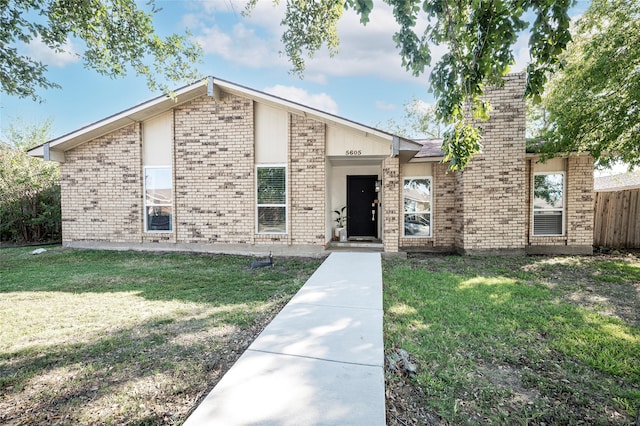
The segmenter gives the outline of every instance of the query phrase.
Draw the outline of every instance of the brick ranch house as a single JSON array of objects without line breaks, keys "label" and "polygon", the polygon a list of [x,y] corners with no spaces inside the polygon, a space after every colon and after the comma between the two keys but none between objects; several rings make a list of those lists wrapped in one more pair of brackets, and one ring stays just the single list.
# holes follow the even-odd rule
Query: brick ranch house
[{"label": "brick ranch house", "polygon": [[[447,172],[447,164],[443,164],[439,143],[410,141],[349,120],[213,77],[177,90],[175,100],[162,96],[31,149],[28,154],[61,163],[63,244],[70,247],[118,249],[167,250],[238,253],[322,254],[329,245],[362,245],[391,253],[406,251],[456,251],[466,253],[592,253],[593,229],[593,160],[587,155],[574,155],[538,163],[535,155],[526,153],[525,132],[524,74],[507,75],[504,87],[488,89],[487,96],[494,108],[491,120],[483,125],[484,147],[463,172]],[[345,207],[347,242],[335,242],[336,212]]]}]

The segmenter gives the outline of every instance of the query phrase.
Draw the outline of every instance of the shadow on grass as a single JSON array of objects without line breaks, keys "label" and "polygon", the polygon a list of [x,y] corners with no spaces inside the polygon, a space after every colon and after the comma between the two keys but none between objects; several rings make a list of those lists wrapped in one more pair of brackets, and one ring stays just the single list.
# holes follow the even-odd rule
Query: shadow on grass
[{"label": "shadow on grass", "polygon": [[[87,424],[92,423],[161,424],[182,421],[204,393],[213,386],[250,343],[259,330],[241,329],[227,323],[225,315],[220,313],[202,318],[182,320],[155,319],[141,323],[134,327],[115,330],[90,342],[38,347],[0,354],[0,423],[39,424]],[[261,324],[251,324],[255,328]]]},{"label": "shadow on grass", "polygon": [[[317,259],[276,259],[275,268],[251,270],[249,257],[128,252],[82,251],[55,248],[37,256],[29,255],[30,249],[0,249],[0,290],[6,303],[0,303],[0,321],[10,326],[17,318],[9,300],[19,300],[15,305],[41,309],[32,313],[41,319],[7,334],[18,342],[5,341],[0,356],[0,423],[35,424],[171,424],[183,421],[189,412],[247,347],[272,316],[301,286],[322,261]],[[74,306],[80,309],[73,318],[65,317]],[[53,325],[63,328],[60,333],[47,331]],[[127,309],[119,309],[118,303],[131,304]],[[110,302],[107,308],[90,304]]]},{"label": "shadow on grass", "polygon": [[415,381],[426,396],[424,403],[446,420],[455,424],[474,422],[571,424],[583,422],[591,424],[630,424],[640,404],[640,329],[619,319],[601,315],[565,300],[566,282],[554,288],[539,283],[540,279],[558,280],[553,275],[570,273],[556,268],[541,273],[536,264],[544,259],[453,258],[447,262],[440,258],[395,264],[385,268],[385,333],[387,349],[398,347],[408,350],[422,367]]}]

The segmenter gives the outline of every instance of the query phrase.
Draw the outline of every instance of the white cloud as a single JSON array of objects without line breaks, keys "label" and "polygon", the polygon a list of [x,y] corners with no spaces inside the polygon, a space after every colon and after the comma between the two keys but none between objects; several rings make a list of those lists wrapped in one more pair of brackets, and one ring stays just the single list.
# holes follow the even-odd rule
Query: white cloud
[{"label": "white cloud", "polygon": [[[197,34],[196,39],[203,47],[206,54],[215,54],[232,63],[255,68],[275,67],[280,68],[290,68],[291,64],[278,53],[284,49],[280,40],[283,30],[280,23],[284,15],[285,1],[275,6],[269,1],[257,3],[256,7],[248,17],[240,17],[238,4],[232,0],[213,0],[202,2],[200,10],[184,16],[182,21]],[[338,26],[340,45],[338,54],[331,58],[326,48],[317,52],[313,58],[305,58],[306,64],[305,79],[325,85],[328,76],[375,76],[389,78],[396,80],[414,80],[413,76],[402,67],[399,53],[391,37],[399,27],[393,15],[391,7],[382,3],[376,3],[367,25],[363,26],[359,21],[359,16],[352,10],[346,11]],[[237,19],[237,23],[230,29],[223,29],[221,14],[225,14],[224,19]],[[421,19],[417,27],[424,27],[427,22]],[[441,54],[437,48],[434,54],[436,60]]]},{"label": "white cloud", "polygon": [[384,111],[391,111],[396,109],[397,108],[395,104],[389,103],[382,101],[375,101],[375,108]]},{"label": "white cloud", "polygon": [[75,63],[80,61],[80,55],[76,46],[72,41],[67,41],[62,47],[63,51],[57,52],[50,48],[38,37],[25,46],[31,58],[51,66],[62,68],[70,64]]},{"label": "white cloud", "polygon": [[510,72],[520,72],[526,69],[531,60],[528,44],[531,32],[527,31],[520,34],[516,42],[513,46],[513,52],[514,56],[515,64],[511,66]]},{"label": "white cloud", "polygon": [[426,102],[420,99],[415,99],[407,105],[407,109],[421,114],[425,114],[430,112],[434,110],[435,104]]},{"label": "white cloud", "polygon": [[223,31],[219,26],[215,25],[209,28],[204,28],[199,36],[195,37],[196,42],[201,45],[205,54],[212,54],[217,55],[229,62],[252,68],[258,68],[285,65],[286,60],[279,55],[277,48],[274,48],[274,43],[271,39],[260,36],[255,29],[248,26],[243,23],[237,23],[229,33]]},{"label": "white cloud", "polygon": [[276,85],[274,86],[265,88],[264,91],[273,95],[327,112],[333,114],[338,114],[338,105],[327,93],[312,94],[303,89],[292,86]]}]

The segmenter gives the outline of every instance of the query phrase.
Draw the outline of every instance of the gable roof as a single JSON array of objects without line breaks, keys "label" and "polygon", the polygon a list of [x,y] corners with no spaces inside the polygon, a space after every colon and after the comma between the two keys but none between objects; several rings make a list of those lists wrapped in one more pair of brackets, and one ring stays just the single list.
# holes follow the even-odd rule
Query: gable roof
[{"label": "gable roof", "polygon": [[85,143],[134,123],[146,120],[202,96],[209,96],[219,99],[226,93],[247,97],[257,101],[284,109],[292,113],[310,117],[321,122],[334,124],[350,128],[398,145],[412,142],[387,132],[368,126],[304,105],[224,80],[212,76],[176,90],[171,97],[164,95],[155,98],[64,135],[28,150],[28,155],[59,161],[64,161],[64,152]]},{"label": "gable roof", "polygon": [[640,188],[640,170],[637,171],[608,176],[602,176],[594,178],[594,191],[614,191],[630,189]]}]

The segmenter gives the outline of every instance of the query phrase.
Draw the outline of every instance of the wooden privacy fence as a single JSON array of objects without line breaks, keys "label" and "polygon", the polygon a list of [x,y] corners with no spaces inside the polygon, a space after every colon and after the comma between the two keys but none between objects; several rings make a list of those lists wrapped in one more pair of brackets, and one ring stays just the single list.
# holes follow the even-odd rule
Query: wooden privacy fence
[{"label": "wooden privacy fence", "polygon": [[594,245],[599,247],[620,248],[640,248],[640,189],[625,190],[606,192],[595,192],[594,231]]}]

